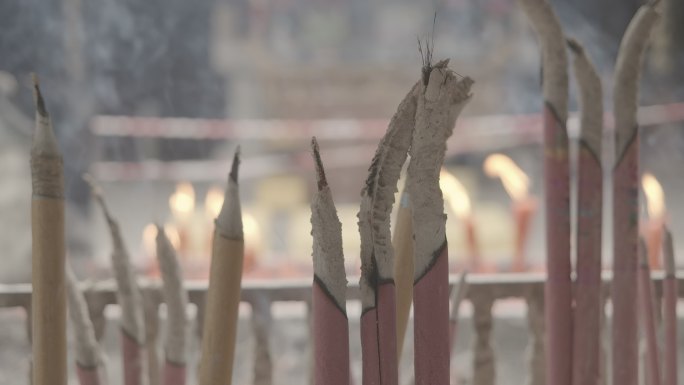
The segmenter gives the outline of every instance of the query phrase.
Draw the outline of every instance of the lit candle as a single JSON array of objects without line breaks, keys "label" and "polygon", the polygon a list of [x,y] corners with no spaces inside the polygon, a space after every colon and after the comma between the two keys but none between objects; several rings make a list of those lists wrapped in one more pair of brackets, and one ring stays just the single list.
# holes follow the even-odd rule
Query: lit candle
[{"label": "lit candle", "polygon": [[440,173],[440,187],[449,206],[463,224],[464,225],[465,237],[470,268],[473,272],[482,270],[479,246],[474,221],[472,214],[471,202],[467,191],[460,181],[453,175],[443,168]]},{"label": "lit candle", "polygon": [[530,182],[528,176],[507,156],[500,154],[495,154],[488,156],[484,163],[484,169],[486,174],[492,178],[496,177],[500,178],[505,189],[512,200],[512,211],[515,223],[515,239],[513,259],[511,267],[511,271],[518,272],[524,271],[528,268],[525,254],[525,250],[532,218],[537,208],[537,203],[535,198],[529,195],[529,188]]},{"label": "lit candle", "polygon": [[663,229],[665,224],[665,204],[664,193],[662,187],[656,178],[651,173],[644,173],[641,181],[647,205],[648,219],[642,223],[642,233],[646,241],[649,264],[652,270],[658,270],[662,269],[662,265],[660,257],[661,250]]},{"label": "lit candle", "polygon": [[176,189],[169,199],[169,206],[171,210],[173,218],[173,223],[176,227],[180,240],[178,251],[181,256],[185,255],[190,251],[191,245],[191,227],[192,217],[195,210],[195,193],[192,184],[188,183],[179,183],[176,187]]}]

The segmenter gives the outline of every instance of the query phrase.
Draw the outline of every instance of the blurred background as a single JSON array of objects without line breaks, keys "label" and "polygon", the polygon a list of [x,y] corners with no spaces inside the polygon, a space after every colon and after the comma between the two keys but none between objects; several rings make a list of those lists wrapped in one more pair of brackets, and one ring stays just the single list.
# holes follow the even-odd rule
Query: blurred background
[{"label": "blurred background", "polygon": [[[29,73],[38,73],[66,163],[68,254],[80,277],[108,278],[110,245],[106,224],[80,175],[88,171],[100,182],[141,275],[156,276],[153,223],[163,223],[176,242],[189,280],[206,278],[213,221],[220,204],[233,150],[240,144],[243,155],[240,179],[247,247],[246,279],[311,277],[310,199],[315,186],[308,141],[316,134],[343,227],[344,251],[350,276],[358,273],[359,236],[356,224],[360,192],[373,153],[397,105],[419,77],[421,62],[416,38],[434,40],[435,59],[450,58],[452,69],[475,80],[474,97],[461,116],[451,139],[445,164],[447,231],[453,272],[467,267],[477,272],[543,270],[544,250],[541,132],[540,57],[538,45],[529,24],[513,0],[372,1],[306,0],[123,0],[114,2],[103,0],[5,0],[0,3],[0,245],[2,252],[0,283],[27,282],[30,278],[30,185],[28,160],[33,111]],[[684,188],[684,83],[684,2],[664,0],[663,19],[652,37],[641,84],[642,170],[655,176],[643,212],[644,231],[668,221],[680,251],[684,245],[684,208],[679,198]],[[607,178],[613,161],[611,112],[614,62],[623,31],[641,2],[634,0],[553,0],[553,5],[568,35],[581,40],[602,77],[607,115],[603,159]],[[604,261],[608,266],[612,257],[609,222],[604,226]],[[610,181],[605,179],[605,219],[611,214]],[[572,114],[568,126],[572,139],[578,136],[577,114]],[[576,88],[571,77],[570,111],[577,111]],[[494,170],[484,170],[485,161],[495,153],[509,158],[495,157]]]}]

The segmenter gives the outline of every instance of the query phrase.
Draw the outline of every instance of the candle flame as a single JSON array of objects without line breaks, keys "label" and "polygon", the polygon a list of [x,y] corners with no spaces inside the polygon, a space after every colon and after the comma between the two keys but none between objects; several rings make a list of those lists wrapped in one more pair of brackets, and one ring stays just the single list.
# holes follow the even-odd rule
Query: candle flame
[{"label": "candle flame", "polygon": [[642,177],[642,186],[646,199],[648,215],[652,219],[663,217],[665,210],[665,200],[663,188],[657,179],[650,173],[644,173]]},{"label": "candle flame", "polygon": [[221,188],[216,187],[212,187],[207,193],[204,204],[205,208],[205,212],[207,216],[212,219],[217,218],[222,207],[224,200],[224,194]]},{"label": "candle flame", "polygon": [[484,161],[484,168],[485,172],[488,176],[493,178],[497,177],[500,178],[503,185],[509,196],[515,201],[520,201],[528,196],[530,183],[529,178],[515,163],[511,158],[502,154],[492,154]]},{"label": "candle flame", "polygon": [[182,216],[186,216],[193,212],[195,208],[195,192],[192,184],[186,182],[177,184],[176,189],[169,199],[169,205],[171,210],[174,215]]},{"label": "candle flame", "polygon": [[440,179],[439,181],[440,187],[453,212],[461,219],[468,217],[471,213],[471,203],[467,191],[461,182],[453,175],[444,169],[442,169],[440,173]]}]

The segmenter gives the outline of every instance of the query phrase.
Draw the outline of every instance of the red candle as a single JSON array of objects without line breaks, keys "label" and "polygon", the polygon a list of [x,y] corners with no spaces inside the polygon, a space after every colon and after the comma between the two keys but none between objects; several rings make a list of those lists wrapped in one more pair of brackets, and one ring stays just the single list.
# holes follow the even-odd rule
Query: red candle
[{"label": "red candle", "polygon": [[491,177],[496,177],[500,178],[506,191],[512,199],[512,214],[514,219],[515,233],[514,250],[510,270],[514,272],[521,272],[528,269],[526,258],[526,245],[529,234],[529,228],[537,206],[536,201],[533,197],[529,196],[529,177],[508,157],[501,154],[492,154],[484,161],[484,169],[486,174]]},{"label": "red candle", "polygon": [[515,238],[513,260],[512,259],[511,271],[516,272],[522,272],[528,269],[526,258],[526,246],[529,235],[529,230],[533,216],[537,208],[537,203],[535,199],[531,197],[526,197],[522,199],[516,200],[512,204],[512,209],[515,222]]},{"label": "red candle", "polygon": [[641,225],[641,231],[646,243],[649,265],[652,270],[660,270],[663,268],[661,256],[663,230],[665,223],[665,206],[664,193],[662,187],[656,178],[651,173],[644,173],[642,177],[642,188],[646,198],[648,217]]},{"label": "red candle", "polygon": [[467,256],[467,263],[472,271],[479,271],[483,270],[475,222],[473,217],[470,198],[463,184],[453,175],[444,169],[440,173],[440,187],[445,199],[448,203],[451,211],[455,213],[463,225]]}]

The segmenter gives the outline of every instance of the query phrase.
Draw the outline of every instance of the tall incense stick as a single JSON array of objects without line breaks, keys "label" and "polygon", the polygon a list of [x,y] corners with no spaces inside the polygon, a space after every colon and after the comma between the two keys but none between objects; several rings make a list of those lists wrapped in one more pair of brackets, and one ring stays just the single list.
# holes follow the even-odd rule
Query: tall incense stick
[{"label": "tall incense stick", "polygon": [[463,78],[447,68],[448,61],[439,62],[433,66],[428,58],[423,69],[425,83],[418,96],[415,127],[410,151],[411,157],[407,177],[407,188],[412,201],[413,209],[414,248],[415,262],[413,300],[414,304],[414,353],[416,385],[449,384],[450,360],[448,335],[449,331],[449,304],[448,259],[445,225],[444,203],[439,184],[439,177],[446,150],[446,141],[452,134],[456,119],[471,97],[470,91],[473,81],[467,77]]},{"label": "tall incense stick", "polygon": [[398,383],[397,352],[396,305],[394,278],[394,253],[391,245],[390,218],[397,182],[410,145],[416,108],[416,95],[419,87],[417,83],[400,104],[390,123],[387,131],[380,143],[371,164],[365,186],[362,191],[361,207],[358,215],[361,240],[361,254],[362,268],[360,282],[362,305],[361,327],[363,379],[364,384],[394,385]]},{"label": "tall incense stick", "polygon": [[602,300],[600,295],[602,284],[601,276],[602,266],[601,246],[602,232],[602,215],[603,175],[601,163],[601,144],[603,125],[603,110],[601,81],[593,65],[586,54],[583,47],[576,40],[568,40],[568,45],[575,56],[573,64],[580,94],[581,121],[579,147],[577,221],[576,227],[577,241],[577,254],[573,343],[573,372],[572,379],[574,385],[599,385],[601,380],[600,369]]},{"label": "tall incense stick", "polygon": [[664,375],[664,385],[678,385],[678,362],[677,303],[677,285],[675,259],[672,235],[667,227],[664,232],[663,241],[663,251],[665,266],[665,278],[663,283],[664,299],[663,303],[664,307],[663,324],[665,338],[664,339],[664,365],[663,369]]},{"label": "tall incense stick", "polygon": [[31,153],[32,202],[31,207],[32,239],[32,327],[33,385],[65,385],[67,380],[66,367],[66,315],[64,202],[63,162],[52,129],[52,124],[39,88],[38,79],[34,76],[34,95],[36,110],[36,124]]},{"label": "tall incense stick", "polygon": [[314,363],[314,385],[350,385],[349,354],[349,333],[346,309],[346,278],[342,245],[342,228],[334,204],[331,191],[326,179],[317,143],[314,137],[312,143],[313,154],[316,166],[317,182],[318,188],[311,205],[312,214],[313,258],[314,273],[313,292],[313,315]]},{"label": "tall incense stick", "polygon": [[207,294],[202,343],[202,353],[199,371],[199,385],[232,384],[233,365],[235,349],[235,343],[241,288],[242,270],[244,255],[244,239],[238,185],[238,170],[240,161],[238,148],[235,153],[222,208],[216,220],[210,272],[209,287]]},{"label": "tall incense stick", "polygon": [[145,342],[145,330],[143,300],[141,292],[137,282],[129,254],[123,239],[118,222],[110,213],[107,206],[101,189],[89,175],[84,175],[84,179],[91,187],[94,196],[102,210],[108,225],[112,242],[112,252],[111,257],[117,288],[117,300],[121,310],[121,327],[124,379],[125,385],[139,385],[145,383],[147,365]]},{"label": "tall incense stick", "polygon": [[656,324],[655,316],[654,293],[649,262],[649,257],[645,241],[641,238],[639,244],[640,270],[639,273],[639,295],[641,308],[643,332],[646,338],[647,358],[647,364],[646,369],[649,381],[649,385],[661,385],[661,372]]},{"label": "tall incense stick", "polygon": [[162,378],[164,385],[184,385],[186,380],[186,372],[187,350],[186,346],[187,328],[188,323],[186,310],[188,301],[188,294],[184,287],[181,269],[178,260],[177,255],[166,234],[163,227],[158,225],[156,241],[157,252],[163,283],[163,292],[167,309],[167,326],[165,351],[166,355]]},{"label": "tall incense stick", "polygon": [[405,189],[402,193],[396,218],[392,244],[395,253],[394,276],[396,288],[396,312],[397,334],[397,349],[398,359],[401,357],[413,298],[413,281],[414,267],[412,214],[409,195]]},{"label": "tall incense stick", "polygon": [[616,160],[613,171],[613,241],[614,249],[612,299],[613,308],[612,351],[613,385],[636,385],[638,381],[638,323],[637,304],[638,232],[639,204],[638,200],[639,140],[637,116],[638,98],[638,91],[643,53],[648,43],[650,32],[657,19],[655,4],[651,3],[640,8],[630,23],[622,39],[615,69],[614,100]]},{"label": "tall incense stick", "polygon": [[76,368],[79,381],[81,385],[103,385],[107,384],[104,356],[95,336],[94,328],[88,312],[88,307],[82,292],[78,286],[78,282],[74,274],[70,268],[66,265],[66,284],[68,299],[68,308],[74,336]]},{"label": "tall incense stick", "polygon": [[572,293],[570,247],[570,202],[568,136],[566,126],[567,114],[568,82],[566,44],[561,25],[547,0],[519,0],[522,8],[528,17],[540,41],[542,54],[544,110],[544,173],[546,204],[547,281],[545,286],[547,341],[547,383],[557,385],[570,385],[572,381]]}]

